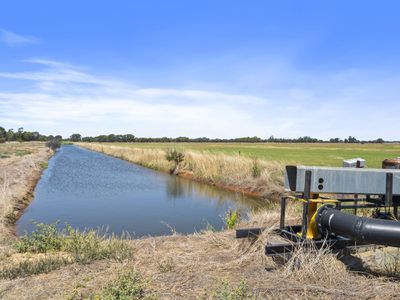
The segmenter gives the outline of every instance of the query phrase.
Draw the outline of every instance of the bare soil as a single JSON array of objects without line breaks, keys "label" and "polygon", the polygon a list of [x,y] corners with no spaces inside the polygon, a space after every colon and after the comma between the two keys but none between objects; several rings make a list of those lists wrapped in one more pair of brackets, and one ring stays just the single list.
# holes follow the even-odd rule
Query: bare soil
[{"label": "bare soil", "polygon": [[0,249],[8,246],[15,236],[14,228],[13,224],[19,217],[23,211],[29,204],[33,197],[33,192],[36,185],[52,153],[42,142],[35,142],[25,143],[13,142],[0,144],[0,174]]}]

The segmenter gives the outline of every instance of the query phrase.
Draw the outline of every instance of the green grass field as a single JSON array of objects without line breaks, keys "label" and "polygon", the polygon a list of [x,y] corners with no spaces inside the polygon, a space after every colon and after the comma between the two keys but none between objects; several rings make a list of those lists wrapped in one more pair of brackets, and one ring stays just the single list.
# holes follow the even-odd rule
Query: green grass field
[{"label": "green grass field", "polygon": [[238,154],[250,157],[257,157],[261,159],[279,161],[288,164],[292,164],[338,166],[342,166],[342,160],[357,157],[367,159],[367,167],[380,168],[382,160],[386,158],[400,157],[400,144],[302,144],[289,144],[269,143],[257,144],[235,143],[137,143],[112,143],[115,145],[139,148],[157,148],[164,149],[176,147],[178,149],[185,150],[208,151],[213,153]]}]

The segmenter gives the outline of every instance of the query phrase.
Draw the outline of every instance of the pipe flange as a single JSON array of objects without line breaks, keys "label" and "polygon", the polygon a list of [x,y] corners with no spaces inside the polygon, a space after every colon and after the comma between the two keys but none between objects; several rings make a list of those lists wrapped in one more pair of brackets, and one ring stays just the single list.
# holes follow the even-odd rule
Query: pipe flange
[{"label": "pipe flange", "polygon": [[327,210],[327,209],[334,208],[334,206],[330,204],[326,204],[324,205],[323,205],[317,210],[316,215],[316,224],[317,232],[319,236],[319,238],[325,237],[331,233],[330,229],[327,228],[322,225],[322,219]]}]

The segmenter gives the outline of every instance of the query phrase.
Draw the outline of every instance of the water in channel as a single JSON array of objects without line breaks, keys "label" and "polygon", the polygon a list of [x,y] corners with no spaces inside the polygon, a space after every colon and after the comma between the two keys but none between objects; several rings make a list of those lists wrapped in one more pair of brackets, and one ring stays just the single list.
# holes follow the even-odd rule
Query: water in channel
[{"label": "water in channel", "polygon": [[236,193],[152,170],[106,155],[71,145],[65,145],[50,159],[48,167],[44,172],[35,190],[34,199],[17,223],[17,231],[19,235],[31,232],[35,227],[31,221],[47,223],[59,222],[60,227],[67,223],[74,227],[82,230],[92,228],[119,235],[125,231],[135,237],[150,235],[163,235],[170,234],[172,229],[179,233],[192,233],[203,229],[210,225],[218,230],[224,227],[224,216],[229,209],[237,209],[244,216],[248,211],[257,209],[268,204],[259,199],[255,199]]}]

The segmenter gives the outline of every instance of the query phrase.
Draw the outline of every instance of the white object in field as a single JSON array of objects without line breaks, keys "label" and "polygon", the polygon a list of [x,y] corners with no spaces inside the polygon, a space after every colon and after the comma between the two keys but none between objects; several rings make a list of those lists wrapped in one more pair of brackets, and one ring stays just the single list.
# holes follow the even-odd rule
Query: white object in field
[{"label": "white object in field", "polygon": [[357,162],[359,162],[359,166],[357,167],[364,168],[366,165],[366,160],[361,158],[353,158],[351,159],[343,160],[343,167],[356,168],[357,166]]}]

